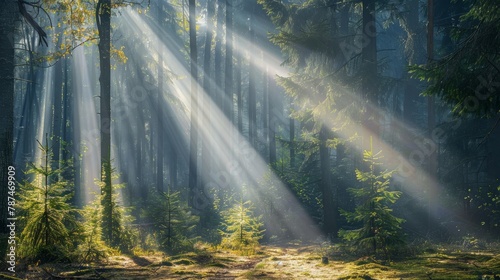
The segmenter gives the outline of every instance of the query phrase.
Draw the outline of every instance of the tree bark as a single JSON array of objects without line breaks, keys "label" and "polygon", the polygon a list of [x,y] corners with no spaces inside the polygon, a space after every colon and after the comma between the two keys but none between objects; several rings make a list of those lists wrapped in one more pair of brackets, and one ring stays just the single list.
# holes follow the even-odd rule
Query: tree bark
[{"label": "tree bark", "polygon": [[327,145],[327,141],[329,137],[329,133],[328,128],[323,124],[319,133],[319,151],[320,159],[321,181],[321,188],[322,194],[324,233],[330,236],[335,237],[337,234],[337,213],[338,209],[335,209],[333,202],[333,189],[331,177],[330,162],[330,156],[329,149]]},{"label": "tree bark", "polygon": [[[427,228],[429,233],[432,229],[432,225],[437,213],[437,199],[439,195],[438,184],[436,183],[438,179],[437,173],[438,167],[438,156],[437,151],[435,151],[429,155],[428,161],[428,180],[427,184],[428,188],[427,190],[428,204],[428,217]],[[433,53],[434,45],[434,0],[428,0],[428,4],[427,45],[428,63],[433,62],[434,51]],[[433,139],[433,131],[435,127],[435,105],[434,96],[430,95],[427,100],[428,102],[428,135],[429,139]]]},{"label": "tree bark", "polygon": [[[255,61],[256,57],[253,51],[249,51],[249,80],[248,99],[249,137],[249,141],[253,148],[257,145],[256,141],[256,72]],[[255,5],[252,5],[251,13],[250,13],[249,37],[250,45],[255,45]]]},{"label": "tree bark", "polygon": [[[0,5],[0,61],[2,66],[0,68],[0,95],[3,99],[0,103],[0,198],[0,242],[8,242],[3,238],[8,232],[7,224],[8,210],[7,204],[8,182],[8,176],[9,166],[13,166],[13,156],[14,110],[14,68],[15,63],[14,42],[15,22],[18,17],[18,12],[14,1],[2,1]],[[0,246],[2,248],[1,257],[5,256],[4,246]],[[18,179],[20,174],[16,174]]]},{"label": "tree bark", "polygon": [[211,47],[213,39],[214,21],[215,7],[216,1],[207,1],[207,22],[205,40],[203,63],[203,86],[205,94],[203,97],[209,101],[204,103],[203,116],[202,118],[205,128],[208,132],[202,140],[202,174],[203,185],[205,185],[209,179],[212,171],[212,151],[209,146],[209,142],[213,139],[209,139],[214,135],[209,135],[214,129],[212,122],[212,105],[215,100],[213,94],[213,75],[211,69],[212,54]]},{"label": "tree bark", "polygon": [[100,71],[100,109],[101,153],[101,179],[103,186],[101,190],[103,210],[103,235],[106,241],[112,244],[114,240],[112,228],[112,215],[113,211],[112,194],[111,163],[111,135],[110,131],[111,125],[111,94],[110,90],[111,86],[110,48],[111,42],[111,0],[99,0],[96,9],[96,18],[99,36],[99,42],[98,47],[99,51]]},{"label": "tree bark", "polygon": [[223,27],[223,22],[224,16],[223,12],[224,0],[217,0],[217,24],[215,40],[214,62],[215,70],[215,80],[216,88],[214,94],[216,103],[223,112],[224,105],[224,95],[222,79],[223,75],[222,62],[222,49]]},{"label": "tree bark", "polygon": [[[158,82],[158,92],[156,105],[157,107],[156,113],[157,115],[157,143],[156,147],[157,151],[156,166],[156,188],[159,193],[165,192],[164,187],[164,149],[165,145],[164,140],[165,131],[164,118],[164,113],[163,109],[164,105],[163,98],[163,87],[164,83],[163,76],[164,78],[163,63],[164,63],[162,49],[163,43],[159,36],[157,43],[158,57],[158,64],[157,68]],[[164,15],[162,2],[158,0],[157,13],[157,20],[160,24],[161,29],[165,29],[163,24],[164,20]]]},{"label": "tree bark", "polygon": [[226,38],[225,69],[225,100],[224,111],[227,118],[232,124],[233,116],[233,8],[232,6],[233,4],[231,0],[226,0]]},{"label": "tree bark", "polygon": [[367,102],[367,113],[364,122],[369,135],[365,135],[366,140],[373,136],[375,147],[379,137],[379,118],[377,110],[378,108],[378,93],[377,70],[377,45],[375,5],[375,0],[363,0],[362,23],[363,30],[362,31],[364,45],[362,49],[362,59],[363,69],[362,89]]},{"label": "tree bark", "polygon": [[[241,68],[243,58],[240,50],[237,55],[236,57],[235,74],[236,92],[237,98],[237,120],[238,130],[241,135],[243,132],[243,110],[242,89],[242,74],[241,76],[242,66]],[[235,40],[238,41],[238,39]]]},{"label": "tree bark", "polygon": [[290,166],[292,169],[295,165],[295,121],[291,116],[289,119],[289,128],[290,126],[289,137],[290,142],[289,144]]},{"label": "tree bark", "polygon": [[189,172],[189,201],[190,205],[193,205],[195,194],[195,189],[197,188],[198,178],[198,168],[197,164],[198,156],[198,100],[197,79],[198,75],[197,64],[197,54],[196,31],[196,0],[189,0],[189,26],[190,50],[191,94],[191,119],[190,142]]}]

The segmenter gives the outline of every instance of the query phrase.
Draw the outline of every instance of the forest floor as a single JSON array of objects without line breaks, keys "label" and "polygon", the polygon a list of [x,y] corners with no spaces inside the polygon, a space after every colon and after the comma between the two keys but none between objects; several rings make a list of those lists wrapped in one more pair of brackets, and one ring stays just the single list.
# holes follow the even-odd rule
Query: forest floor
[{"label": "forest floor", "polygon": [[284,246],[262,246],[254,256],[241,256],[225,251],[204,251],[200,253],[190,253],[173,256],[169,256],[159,253],[151,253],[138,256],[128,255],[113,256],[103,263],[83,266],[79,265],[46,264],[38,266],[27,266],[24,272],[16,275],[22,279],[182,279],[366,279],[500,279],[493,276],[500,275],[500,256],[497,249],[465,250],[450,248],[433,249],[414,257],[392,262],[382,262],[369,259],[349,259],[331,256],[328,264],[322,264],[319,246],[289,245]]}]

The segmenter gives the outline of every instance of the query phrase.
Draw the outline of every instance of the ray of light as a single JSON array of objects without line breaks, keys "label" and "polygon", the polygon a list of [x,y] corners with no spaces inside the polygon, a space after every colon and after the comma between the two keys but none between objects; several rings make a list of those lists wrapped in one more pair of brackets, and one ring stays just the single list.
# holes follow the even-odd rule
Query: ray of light
[{"label": "ray of light", "polygon": [[[90,51],[85,47],[81,48],[77,48],[73,53],[72,72],[73,89],[74,124],[75,147],[76,155],[82,157],[81,162],[81,177],[78,183],[80,187],[79,191],[76,195],[80,203],[87,204],[94,199],[94,194],[98,192],[98,188],[95,183],[95,180],[100,178],[100,144],[99,140],[100,136],[100,132],[97,117],[96,104],[95,79],[91,74],[90,70],[92,66],[88,63],[89,57],[85,55],[85,51]],[[94,60],[90,59],[91,63]]]},{"label": "ray of light", "polygon": [[[46,136],[51,137],[51,126],[52,120],[53,92],[53,77],[54,71],[53,67],[44,70],[44,75],[43,82],[44,86],[41,92],[41,106],[39,106],[37,132],[35,141],[39,141],[43,145],[47,145],[46,140]],[[36,144],[35,155],[36,164],[39,166],[42,165],[43,159],[42,155],[42,151],[38,148],[38,144]],[[43,162],[43,166],[45,165]]]},{"label": "ray of light", "polygon": [[[278,194],[282,197],[283,205],[276,205],[273,211],[280,212],[275,217],[275,223],[283,223],[294,236],[299,237],[312,238],[320,236],[319,231],[300,204],[289,190],[274,174],[270,174],[266,163],[238,131],[233,124],[199,86],[203,102],[199,108],[202,119],[210,115],[212,125],[200,126],[200,139],[207,142],[218,166],[213,172],[203,179],[204,185],[200,186],[196,192],[195,207],[203,209],[209,201],[210,194],[224,189],[233,189],[245,193],[245,196],[255,202],[267,200],[270,194],[268,185],[262,184],[262,180],[267,176],[271,177]],[[167,44],[162,44],[159,49],[156,45],[150,43],[147,47],[150,52],[154,52],[154,57],[162,56],[162,60],[166,62],[169,69],[164,70],[175,72],[179,77],[188,76],[189,71],[183,63],[179,61],[180,56],[170,49]],[[122,13],[128,25],[123,28],[129,28],[138,34],[145,34],[152,38],[151,42],[157,42],[157,35],[166,38],[169,34],[162,34],[160,30],[155,30],[139,15],[131,9],[127,9]],[[183,115],[188,116],[191,108],[189,96],[190,88],[188,79],[174,79],[169,85],[171,92],[182,105],[186,109],[182,111]],[[189,127],[187,117],[183,117],[179,126],[185,128]],[[188,141],[188,133],[183,133],[184,141]],[[289,219],[283,219],[283,217],[294,217]],[[166,98],[166,91],[162,98]],[[211,108],[210,113],[206,108]],[[140,41],[147,44],[144,40]]]}]

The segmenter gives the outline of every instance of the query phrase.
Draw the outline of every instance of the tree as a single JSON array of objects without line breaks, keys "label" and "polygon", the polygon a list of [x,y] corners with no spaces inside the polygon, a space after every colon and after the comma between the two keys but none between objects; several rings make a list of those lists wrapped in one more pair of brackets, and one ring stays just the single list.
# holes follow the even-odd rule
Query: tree
[{"label": "tree", "polygon": [[[208,98],[210,102],[205,102],[203,120],[204,124],[208,131],[213,131],[212,116],[212,105],[215,101],[214,91],[213,80],[213,73],[211,70],[211,64],[212,58],[211,54],[214,28],[214,18],[216,1],[207,1],[207,22],[205,40],[203,63],[203,88],[205,92],[205,98]],[[209,147],[209,138],[204,136],[202,149],[203,161],[202,170],[203,174],[202,178],[205,180],[210,177],[212,170],[212,165],[211,163],[213,154],[211,149]],[[208,182],[203,182],[204,186]]]},{"label": "tree", "polygon": [[482,0],[478,1],[465,1],[471,5],[469,10],[460,17],[459,23],[451,27],[455,47],[451,51],[440,58],[435,59],[426,65],[414,66],[409,68],[415,77],[428,81],[428,85],[423,94],[437,96],[453,107],[452,112],[458,115],[469,115],[493,117],[500,113],[500,99],[496,92],[500,84],[500,59],[498,51],[500,25],[498,22],[500,18],[500,2],[492,0]]},{"label": "tree", "polygon": [[369,137],[373,137],[378,141],[379,131],[379,117],[377,111],[378,107],[378,90],[377,67],[378,63],[377,56],[377,41],[376,18],[376,9],[375,0],[363,0],[362,3],[363,7],[362,16],[362,33],[363,39],[366,43],[362,45],[362,92],[367,101],[366,108],[366,115],[364,121],[364,126],[368,129]]},{"label": "tree", "polygon": [[70,162],[60,162],[62,167],[56,168],[52,168],[53,165],[52,160],[53,153],[47,141],[46,145],[39,144],[39,148],[42,152],[43,160],[43,164],[37,166],[31,163],[27,173],[35,176],[33,181],[24,183],[21,187],[20,198],[20,208],[22,213],[23,229],[20,238],[20,254],[25,258],[32,260],[41,260],[46,261],[63,260],[68,258],[74,244],[72,239],[79,230],[75,216],[77,211],[70,204],[70,200],[73,194],[70,190],[71,187],[69,183],[61,179],[59,175],[63,173],[66,168],[70,167]]},{"label": "tree", "polygon": [[362,171],[356,168],[356,175],[357,179],[361,184],[359,188],[354,188],[348,189],[359,203],[354,212],[342,211],[342,214],[350,223],[357,224],[361,223],[361,228],[353,230],[340,230],[339,236],[349,243],[355,246],[355,250],[359,252],[376,254],[381,251],[388,259],[395,248],[404,243],[402,238],[403,236],[401,226],[404,220],[393,215],[390,206],[396,202],[401,195],[401,192],[389,190],[391,178],[394,172],[392,171],[379,171],[381,164],[382,152],[373,153],[373,147],[369,150],[365,150],[363,154],[363,160],[368,166],[368,171]]},{"label": "tree", "polygon": [[[254,147],[258,146],[257,145],[257,112],[256,106],[257,102],[256,97],[256,86],[257,80],[256,73],[257,75],[256,62],[256,56],[254,52],[250,52],[249,57],[249,67],[248,96],[248,118],[249,126],[248,131],[250,144]],[[248,35],[250,44],[254,45],[256,41],[255,29],[257,20],[256,17],[257,5],[253,2],[248,4],[250,13],[249,18],[249,30]]]},{"label": "tree", "polygon": [[233,57],[233,9],[234,1],[226,0],[225,7],[226,5],[226,35],[225,70],[225,84],[224,88],[225,92],[225,98],[224,113],[231,123],[232,123],[233,118]]},{"label": "tree", "polygon": [[189,160],[189,199],[190,203],[194,203],[195,191],[198,185],[198,166],[197,162],[198,158],[198,93],[197,84],[198,76],[196,32],[196,0],[189,0],[189,38],[190,51],[191,95],[191,120]]},{"label": "tree", "polygon": [[153,223],[153,230],[155,233],[161,249],[171,253],[175,252],[176,253],[184,251],[191,250],[193,247],[195,237],[193,236],[195,227],[198,221],[198,217],[190,214],[188,206],[182,203],[180,197],[180,192],[175,192],[171,193],[168,191],[153,195],[146,213],[146,218]]},{"label": "tree", "polygon": [[263,225],[261,221],[261,216],[257,217],[253,216],[253,204],[249,201],[244,202],[241,199],[239,202],[222,214],[224,222],[222,223],[223,229],[221,230],[222,238],[222,246],[244,253],[251,253],[254,251],[255,247],[259,245],[259,241],[263,236],[264,230],[260,230]]},{"label": "tree", "polygon": [[[127,209],[119,203],[117,190],[123,188],[125,184],[113,184],[112,188],[109,193],[107,192],[101,192],[101,195],[96,197],[101,201],[102,218],[100,221],[100,226],[103,232],[103,239],[109,246],[122,249],[123,251],[128,252],[133,246],[130,229],[126,225],[134,220],[128,213],[128,209]],[[101,190],[106,188],[106,182],[109,180],[103,176],[103,179],[94,181]],[[117,180],[119,176],[116,173],[112,168],[109,181]],[[105,218],[105,215],[109,215],[109,218]],[[110,214],[106,212],[110,210]]]},{"label": "tree", "polygon": [[102,229],[101,225],[102,217],[102,205],[100,201],[96,199],[90,204],[85,206],[81,212],[83,217],[82,232],[83,237],[77,249],[77,254],[81,262],[86,263],[99,261],[104,259],[108,255],[109,249],[102,238]]},{"label": "tree", "polygon": [[[0,5],[0,61],[2,61],[2,66],[0,69],[0,96],[2,96],[2,101],[0,105],[0,195],[2,199],[0,203],[0,241],[5,244],[3,239],[3,235],[8,233],[7,222],[7,200],[8,184],[8,167],[13,165],[13,145],[14,123],[14,58],[14,35],[15,21],[19,15],[14,1],[2,1]],[[2,244],[0,255],[4,256],[4,247]]]},{"label": "tree", "polygon": [[223,113],[225,101],[225,96],[223,88],[223,65],[222,61],[223,57],[222,53],[223,35],[224,13],[224,4],[225,0],[212,0],[217,3],[217,13],[216,20],[215,39],[214,62],[215,71],[214,76],[216,88],[214,95],[215,104],[219,105],[219,108]]},{"label": "tree", "polygon": [[[279,30],[276,34],[271,35],[271,41],[280,47],[286,57],[284,64],[289,65],[293,70],[289,77],[278,77],[277,81],[291,98],[298,108],[292,116],[302,122],[304,131],[315,145],[315,153],[319,153],[320,185],[321,192],[324,232],[328,235],[336,235],[338,230],[337,226],[338,208],[334,201],[335,192],[331,177],[330,140],[332,136],[332,129],[339,130],[344,125],[347,108],[352,109],[351,98],[343,92],[347,78],[342,68],[338,69],[342,55],[339,46],[340,42],[333,39],[338,26],[332,24],[333,10],[321,8],[322,4],[312,1],[299,5],[285,5],[275,1],[258,0]],[[275,115],[270,113],[270,137],[274,137]],[[271,164],[275,156],[271,151],[276,149],[271,141],[270,147]],[[274,107],[275,103],[271,99],[268,105],[270,109]],[[332,116],[336,120],[335,124],[330,123]]]},{"label": "tree", "polygon": [[99,82],[100,80],[100,104],[101,158],[101,181],[103,182],[101,191],[103,208],[103,234],[107,242],[114,243],[114,239],[112,227],[113,214],[112,191],[112,182],[111,175],[112,171],[111,160],[111,85],[111,66],[110,62],[111,48],[111,0],[99,0],[96,7],[96,20],[99,37],[99,42],[98,47],[99,51],[100,73]]}]

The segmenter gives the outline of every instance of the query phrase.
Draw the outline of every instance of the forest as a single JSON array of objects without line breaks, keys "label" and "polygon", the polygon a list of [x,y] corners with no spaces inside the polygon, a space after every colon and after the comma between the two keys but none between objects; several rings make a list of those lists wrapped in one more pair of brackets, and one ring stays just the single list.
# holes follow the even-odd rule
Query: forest
[{"label": "forest", "polygon": [[500,280],[500,0],[0,0],[0,279],[479,279]]}]

